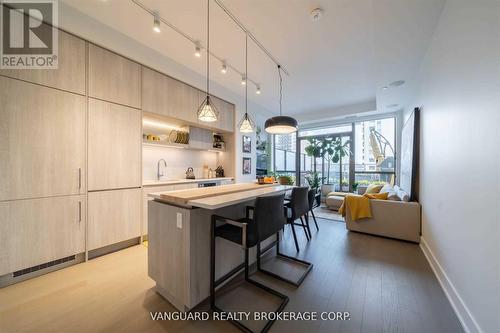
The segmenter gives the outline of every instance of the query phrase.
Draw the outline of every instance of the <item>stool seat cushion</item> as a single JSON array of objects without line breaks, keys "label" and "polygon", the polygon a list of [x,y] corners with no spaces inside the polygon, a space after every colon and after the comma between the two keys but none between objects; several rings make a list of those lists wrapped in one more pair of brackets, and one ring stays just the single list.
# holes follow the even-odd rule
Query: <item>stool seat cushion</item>
[{"label": "stool seat cushion", "polygon": [[[215,233],[216,237],[220,237],[230,241],[237,244],[242,245],[242,228],[229,224],[226,224],[216,227]],[[247,247],[251,247],[257,245],[257,239],[255,238],[256,234],[248,231],[250,230],[247,226]],[[242,219],[237,222],[247,223],[249,224],[254,222],[252,220]]]}]

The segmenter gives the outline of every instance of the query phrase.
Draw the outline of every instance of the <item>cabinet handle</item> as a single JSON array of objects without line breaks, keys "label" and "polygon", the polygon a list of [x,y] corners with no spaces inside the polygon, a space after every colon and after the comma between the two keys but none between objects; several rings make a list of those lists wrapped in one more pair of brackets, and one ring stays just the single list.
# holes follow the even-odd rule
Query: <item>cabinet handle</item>
[{"label": "cabinet handle", "polygon": [[78,221],[80,224],[81,220],[82,206],[81,201],[79,201],[78,206]]},{"label": "cabinet handle", "polygon": [[81,168],[79,168],[78,171],[78,188],[81,189]]}]

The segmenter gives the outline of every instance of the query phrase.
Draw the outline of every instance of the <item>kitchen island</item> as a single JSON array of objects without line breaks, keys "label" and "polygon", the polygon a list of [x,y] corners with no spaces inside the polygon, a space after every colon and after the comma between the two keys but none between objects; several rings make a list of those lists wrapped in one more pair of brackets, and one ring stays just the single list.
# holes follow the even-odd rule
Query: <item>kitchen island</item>
[{"label": "kitchen island", "polygon": [[[148,247],[148,274],[156,283],[156,290],[179,310],[184,311],[190,310],[209,296],[210,248],[210,236],[211,216],[215,214],[234,219],[244,218],[246,206],[252,205],[256,197],[281,193],[291,189],[291,186],[285,186],[276,184],[260,185],[253,183],[241,183],[214,187],[161,192],[149,194],[153,199],[148,205],[149,242]],[[222,239],[217,239],[216,250],[216,278],[221,277],[243,262],[243,252],[239,246]],[[250,252],[251,262],[255,261],[256,250]]]}]

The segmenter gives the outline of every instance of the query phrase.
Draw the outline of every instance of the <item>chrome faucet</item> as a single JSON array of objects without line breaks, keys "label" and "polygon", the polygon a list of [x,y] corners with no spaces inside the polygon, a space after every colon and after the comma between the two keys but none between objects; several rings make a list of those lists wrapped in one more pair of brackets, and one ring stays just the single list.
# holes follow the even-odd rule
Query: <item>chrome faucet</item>
[{"label": "chrome faucet", "polygon": [[163,161],[164,166],[166,169],[167,165],[167,164],[165,160],[164,159],[160,159],[157,164],[157,180],[160,180],[161,177],[165,175],[162,173],[160,173],[160,163]]}]

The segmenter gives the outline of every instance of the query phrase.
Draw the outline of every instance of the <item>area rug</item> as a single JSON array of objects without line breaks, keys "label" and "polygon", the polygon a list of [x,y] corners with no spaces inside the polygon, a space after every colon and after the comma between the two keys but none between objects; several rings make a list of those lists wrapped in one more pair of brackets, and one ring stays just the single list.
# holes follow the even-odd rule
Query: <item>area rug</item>
[{"label": "area rug", "polygon": [[317,218],[321,218],[335,221],[344,222],[344,218],[336,211],[330,209],[323,205],[314,209],[314,213]]}]

